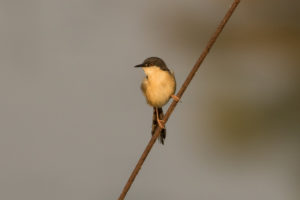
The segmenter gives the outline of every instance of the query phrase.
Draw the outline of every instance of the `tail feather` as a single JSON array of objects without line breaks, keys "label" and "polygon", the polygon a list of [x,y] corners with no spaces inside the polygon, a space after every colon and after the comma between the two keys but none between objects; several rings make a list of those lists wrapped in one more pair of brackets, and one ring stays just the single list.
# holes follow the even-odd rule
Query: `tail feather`
[{"label": "tail feather", "polygon": [[[153,117],[152,129],[151,134],[153,135],[158,125],[157,118],[156,109],[154,106]],[[160,132],[159,141],[162,143],[160,144],[164,144],[164,141],[166,137],[166,129],[164,128],[162,129],[161,130],[161,134]],[[164,116],[162,107],[157,109],[158,111],[158,115],[160,120],[162,120]]]}]

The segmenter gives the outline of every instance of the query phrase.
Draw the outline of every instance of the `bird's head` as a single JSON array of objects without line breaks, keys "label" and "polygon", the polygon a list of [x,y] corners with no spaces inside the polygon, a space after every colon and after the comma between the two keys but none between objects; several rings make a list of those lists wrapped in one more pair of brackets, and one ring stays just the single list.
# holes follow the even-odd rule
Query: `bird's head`
[{"label": "bird's head", "polygon": [[145,59],[143,63],[135,66],[136,67],[142,67],[146,75],[149,75],[153,73],[154,72],[161,71],[159,70],[165,71],[169,71],[169,70],[166,65],[164,61],[160,58],[156,57],[150,57],[146,59]]}]

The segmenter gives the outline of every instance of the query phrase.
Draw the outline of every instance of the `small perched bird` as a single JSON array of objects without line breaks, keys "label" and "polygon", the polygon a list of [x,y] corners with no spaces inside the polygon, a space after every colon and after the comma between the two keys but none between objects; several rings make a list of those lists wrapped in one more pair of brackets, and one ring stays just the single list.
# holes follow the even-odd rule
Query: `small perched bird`
[{"label": "small perched bird", "polygon": [[145,59],[143,63],[135,66],[136,67],[142,67],[146,75],[146,76],[143,80],[141,85],[141,89],[145,97],[148,104],[154,108],[153,117],[152,132],[151,130],[152,135],[153,135],[157,126],[161,126],[160,141],[164,145],[164,140],[166,136],[166,129],[162,123],[163,115],[164,117],[162,107],[168,102],[171,97],[176,101],[180,101],[178,97],[174,95],[176,88],[176,81],[174,75],[167,67],[164,61],[157,57],[150,57]]}]

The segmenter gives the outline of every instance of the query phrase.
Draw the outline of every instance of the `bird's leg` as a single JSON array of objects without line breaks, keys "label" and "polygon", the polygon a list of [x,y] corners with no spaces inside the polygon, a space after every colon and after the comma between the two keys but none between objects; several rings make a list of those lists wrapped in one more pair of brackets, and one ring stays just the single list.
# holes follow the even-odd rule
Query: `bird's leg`
[{"label": "bird's leg", "polygon": [[159,119],[158,109],[159,108],[155,107],[156,111],[156,115],[158,124],[160,128],[164,129],[165,128],[163,124],[161,123],[164,121]]},{"label": "bird's leg", "polygon": [[175,95],[171,95],[172,98],[177,102],[179,102],[180,98]]}]

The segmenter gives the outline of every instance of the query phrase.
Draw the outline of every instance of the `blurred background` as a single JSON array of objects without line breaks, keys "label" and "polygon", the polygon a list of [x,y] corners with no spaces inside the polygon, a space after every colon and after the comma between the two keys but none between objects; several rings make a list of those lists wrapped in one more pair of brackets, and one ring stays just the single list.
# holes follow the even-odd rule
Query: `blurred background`
[{"label": "blurred background", "polygon": [[[174,1],[170,0],[161,1],[131,0],[127,1],[89,0],[84,1],[72,0],[30,0],[26,1],[2,0],[0,4],[0,96],[0,199],[11,200],[21,199],[26,200],[82,200],[117,199],[132,170],[150,138],[152,108],[147,105],[140,89],[140,83],[144,76],[143,71],[132,67],[150,56],[160,56],[175,73],[179,88],[205,46],[209,38],[230,6],[231,0]],[[260,0],[242,1],[237,9],[176,108],[167,125],[167,137],[165,146],[156,143],[126,198],[134,200],[145,199],[220,199],[295,200],[300,198],[300,134],[300,78],[299,58],[300,46],[300,1]]]}]

